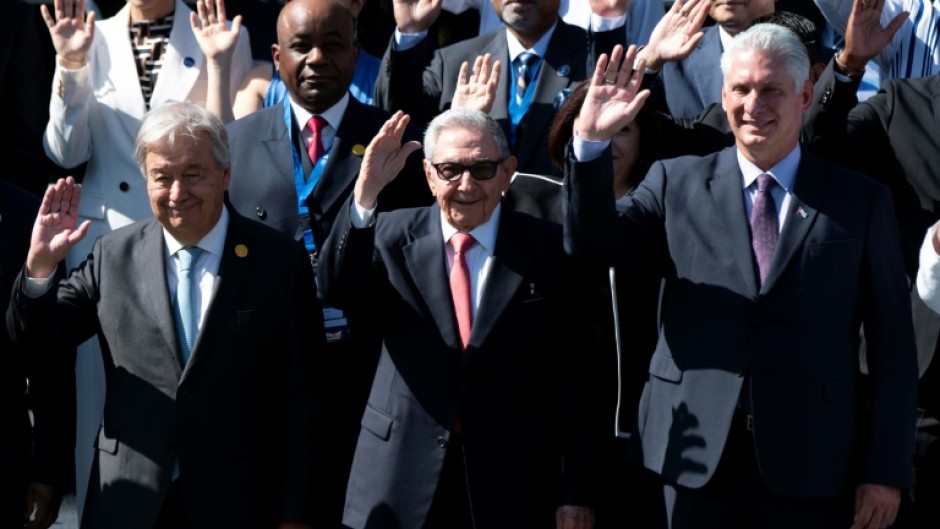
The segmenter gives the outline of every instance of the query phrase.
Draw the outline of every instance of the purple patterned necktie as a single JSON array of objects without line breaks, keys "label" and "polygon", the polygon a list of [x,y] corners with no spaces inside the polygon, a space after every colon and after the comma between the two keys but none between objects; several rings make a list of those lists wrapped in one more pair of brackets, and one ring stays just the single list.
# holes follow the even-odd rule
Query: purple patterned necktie
[{"label": "purple patterned necktie", "polygon": [[764,173],[757,177],[758,191],[754,201],[750,219],[752,238],[752,246],[758,265],[761,285],[765,281],[774,253],[778,237],[778,219],[776,206],[771,191],[776,184],[775,180],[771,175]]}]

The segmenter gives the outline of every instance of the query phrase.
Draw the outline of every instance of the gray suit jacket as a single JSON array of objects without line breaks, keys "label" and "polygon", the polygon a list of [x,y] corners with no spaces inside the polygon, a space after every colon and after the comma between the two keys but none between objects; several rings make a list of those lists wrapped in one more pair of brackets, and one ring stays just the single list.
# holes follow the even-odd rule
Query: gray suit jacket
[{"label": "gray suit jacket", "polygon": [[723,78],[720,67],[720,61],[722,50],[718,26],[711,26],[704,29],[704,35],[692,53],[684,60],[665,63],[659,75],[652,80],[651,91],[652,102],[657,110],[682,118],[690,118],[698,116],[710,105],[721,101],[721,87]]},{"label": "gray suit jacket", "polygon": [[98,332],[104,357],[107,396],[82,524],[84,528],[115,529],[153,526],[163,504],[174,466],[178,463],[186,517],[196,527],[269,528],[284,520],[309,521],[312,507],[309,499],[313,358],[322,332],[310,269],[306,257],[293,241],[232,213],[214,294],[188,364],[182,367],[166,278],[164,237],[161,225],[152,218],[115,231],[98,239],[89,258],[58,285],[36,300],[23,295],[21,273],[7,319],[12,334],[21,341],[52,339],[78,344]]}]

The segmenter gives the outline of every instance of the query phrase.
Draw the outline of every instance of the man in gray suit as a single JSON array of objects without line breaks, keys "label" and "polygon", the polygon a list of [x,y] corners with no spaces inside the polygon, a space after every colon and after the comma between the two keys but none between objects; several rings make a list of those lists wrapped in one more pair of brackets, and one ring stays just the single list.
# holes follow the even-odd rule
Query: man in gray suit
[{"label": "man in gray suit", "polygon": [[136,140],[136,159],[144,175],[154,218],[106,234],[95,242],[91,255],[58,285],[49,280],[70,249],[87,234],[88,222],[77,224],[81,190],[71,177],[59,181],[46,192],[34,229],[24,272],[17,281],[7,321],[12,335],[19,341],[54,340],[77,344],[98,332],[105,364],[107,396],[82,523],[83,528],[211,527],[266,528],[304,527],[311,520],[312,362],[322,324],[315,302],[314,282],[304,254],[291,239],[239,216],[224,202],[229,180],[227,136],[221,122],[199,106],[181,102],[157,108],[144,119]]}]

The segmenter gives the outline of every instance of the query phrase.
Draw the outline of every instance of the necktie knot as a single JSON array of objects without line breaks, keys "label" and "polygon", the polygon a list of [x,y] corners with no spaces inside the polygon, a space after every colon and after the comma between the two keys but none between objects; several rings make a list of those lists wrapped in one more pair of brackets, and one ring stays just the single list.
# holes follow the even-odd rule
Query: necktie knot
[{"label": "necktie knot", "polygon": [[451,244],[454,249],[455,254],[462,254],[476,243],[476,240],[468,233],[464,233],[458,232],[451,237]]},{"label": "necktie knot", "polygon": [[325,149],[324,148],[322,138],[323,129],[328,125],[327,121],[321,116],[317,115],[313,115],[308,121],[305,128],[310,131],[312,137],[307,149],[311,161],[316,163],[323,154]]},{"label": "necktie knot", "polygon": [[767,173],[761,173],[757,178],[758,192],[760,193],[767,192],[771,191],[776,184],[776,181],[773,176]]},{"label": "necktie knot", "polygon": [[539,59],[538,55],[534,53],[526,51],[517,56],[515,60],[518,77],[517,78],[518,97],[522,97],[531,81],[537,64]]},{"label": "necktie knot", "polygon": [[182,271],[187,271],[191,270],[193,264],[200,256],[203,250],[199,247],[194,245],[189,245],[181,248],[178,252],[178,256],[180,263],[180,267]]}]

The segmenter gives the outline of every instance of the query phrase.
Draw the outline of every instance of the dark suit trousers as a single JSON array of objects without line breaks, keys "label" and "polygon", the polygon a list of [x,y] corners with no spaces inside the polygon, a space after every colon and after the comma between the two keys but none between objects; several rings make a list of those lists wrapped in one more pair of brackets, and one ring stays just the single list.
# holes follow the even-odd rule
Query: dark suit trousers
[{"label": "dark suit trousers", "polygon": [[176,480],[170,485],[154,529],[188,529],[189,525],[186,520],[179,480]]},{"label": "dark suit trousers", "polygon": [[474,529],[466,475],[463,444],[457,435],[453,435],[448,447],[438,485],[428,516],[423,529]]},{"label": "dark suit trousers", "polygon": [[733,420],[727,443],[718,466],[711,480],[703,488],[693,489],[667,483],[663,486],[670,529],[782,529],[796,527],[803,529],[826,529],[851,526],[853,521],[853,497],[826,499],[797,499],[780,496],[767,489],[760,476],[753,439],[746,427],[746,419],[744,413],[738,413]]}]

